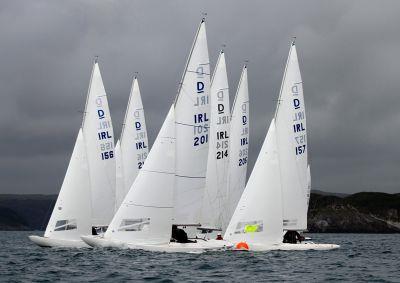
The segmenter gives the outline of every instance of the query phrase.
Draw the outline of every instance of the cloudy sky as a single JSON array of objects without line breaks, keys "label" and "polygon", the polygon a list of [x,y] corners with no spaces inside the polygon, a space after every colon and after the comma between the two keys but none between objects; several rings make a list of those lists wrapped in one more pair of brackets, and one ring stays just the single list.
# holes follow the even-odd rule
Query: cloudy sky
[{"label": "cloudy sky", "polygon": [[94,1],[31,1],[1,0],[0,5],[0,127],[1,131],[0,182],[0,193],[58,193],[81,121],[94,55],[98,55],[106,90],[108,94],[115,131],[119,135],[133,75],[138,71],[151,144],[174,97],[194,35],[203,12],[207,12],[207,28],[211,65],[215,65],[219,49],[225,44],[232,101],[244,60],[249,60],[249,82],[251,105],[251,170],[273,114],[291,38],[297,35],[297,44],[304,84],[312,165],[313,189],[337,192],[380,191],[393,193],[400,192],[400,67],[400,30],[400,1],[186,1]]}]

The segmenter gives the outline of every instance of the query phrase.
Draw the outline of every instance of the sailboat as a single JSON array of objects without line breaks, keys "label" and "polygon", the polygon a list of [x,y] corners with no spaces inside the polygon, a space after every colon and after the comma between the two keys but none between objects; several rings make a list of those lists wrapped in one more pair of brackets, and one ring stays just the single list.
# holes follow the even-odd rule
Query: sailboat
[{"label": "sailboat", "polygon": [[170,242],[173,211],[173,194],[175,175],[175,135],[174,106],[172,105],[156,139],[148,156],[145,163],[139,172],[130,189],[112,220],[108,229],[103,237],[97,237],[86,235],[81,237],[85,242],[91,246],[104,247],[129,248],[145,249],[147,245],[166,245]]},{"label": "sailboat", "polygon": [[83,120],[60,192],[45,232],[44,237],[34,236],[28,238],[40,246],[51,247],[88,247],[79,237],[83,234],[90,234],[94,231],[98,233],[105,231],[110,219],[113,215],[115,203],[115,172],[114,149],[113,130],[107,98],[97,60],[95,60],[92,71]]},{"label": "sailboat", "polygon": [[228,244],[224,241],[197,239],[190,243],[171,242],[172,230],[173,225],[185,227],[199,227],[201,202],[205,184],[206,167],[208,151],[209,104],[209,62],[205,29],[205,23],[204,18],[200,24],[188,59],[177,97],[149,154],[143,167],[140,171],[132,186],[103,237],[82,236],[83,240],[91,246],[126,248],[168,252],[200,252],[206,250],[223,248]]},{"label": "sailboat", "polygon": [[227,208],[227,181],[229,165],[230,110],[229,99],[229,90],[224,50],[219,55],[212,79],[210,94],[210,104],[211,110],[210,114],[209,137],[209,145],[205,188],[203,198],[200,223],[201,223],[201,230],[204,237],[211,237],[215,238],[215,232],[221,232],[225,230],[229,219],[225,219],[225,211]]},{"label": "sailboat", "polygon": [[133,80],[130,94],[120,137],[115,149],[116,161],[117,165],[116,172],[117,177],[116,182],[116,203],[115,210],[116,212],[129,190],[139,171],[143,166],[148,154],[148,142],[144,111],[137,77],[135,76]]},{"label": "sailboat", "polygon": [[[210,68],[206,34],[205,19],[202,19],[194,40],[186,65],[175,101],[175,109],[176,165],[174,197],[174,213],[173,224],[187,229],[188,234],[195,238],[198,230],[193,228],[202,228],[207,225],[218,226],[211,222],[219,218],[212,219],[204,226],[201,222],[205,216],[203,209],[207,174],[207,162],[209,155],[210,125],[210,100]],[[172,251],[194,251],[225,248],[231,244],[225,241],[196,237],[193,243],[170,243],[168,248]],[[218,80],[224,81],[225,58],[222,51],[219,61],[221,75]],[[224,89],[224,96],[223,103],[226,112],[229,108],[229,99],[227,89]],[[223,90],[216,84],[213,90]]]},{"label": "sailboat", "polygon": [[338,248],[338,245],[330,244],[300,243],[296,244],[282,244],[284,230],[306,230],[307,221],[304,215],[306,203],[305,193],[307,186],[307,168],[308,164],[307,155],[307,140],[305,107],[302,84],[295,43],[292,42],[280,92],[278,103],[274,118],[271,123],[262,147],[248,182],[225,233],[225,239],[232,242],[238,248],[243,248],[247,250],[270,250],[274,249],[289,250],[326,250]]},{"label": "sailboat", "polygon": [[224,211],[225,215],[225,219],[231,219],[232,216],[245,187],[248,161],[249,135],[249,95],[248,90],[247,67],[248,66],[244,65],[237,89],[231,113],[229,155],[229,165],[227,185],[227,206]]}]

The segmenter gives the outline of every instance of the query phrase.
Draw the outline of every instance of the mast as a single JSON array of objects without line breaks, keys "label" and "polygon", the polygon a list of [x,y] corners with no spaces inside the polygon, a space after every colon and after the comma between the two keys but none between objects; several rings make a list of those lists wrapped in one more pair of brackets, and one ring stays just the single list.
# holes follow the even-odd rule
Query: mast
[{"label": "mast", "polygon": [[134,87],[137,82],[137,77],[136,74],[133,78],[132,82],[131,87],[130,95],[129,96],[127,105],[128,105],[126,110],[125,113],[120,136],[120,141],[124,140],[123,139],[124,130],[126,125],[126,121],[128,116],[129,110],[131,103]]},{"label": "mast", "polygon": [[185,78],[187,71],[190,59],[192,55],[195,45],[197,41],[198,35],[202,25],[205,23],[205,17],[203,17],[199,25],[193,42],[191,48],[189,55],[187,58],[183,74],[182,75],[181,80],[179,84],[178,89],[174,102],[174,106],[175,106],[180,94],[183,82]]},{"label": "mast", "polygon": [[284,83],[286,78],[288,65],[290,59],[293,46],[295,46],[295,41],[296,37],[293,37],[292,40],[289,51],[289,54],[286,63],[283,78],[281,83],[280,92],[279,90],[279,95],[275,112],[274,117],[275,120],[277,118],[277,114],[281,103],[281,99],[283,88]]},{"label": "mast", "polygon": [[247,69],[247,65],[246,62],[243,66],[241,74],[236,92],[233,103],[232,108],[232,112],[235,107],[238,95],[239,95],[240,86],[241,86],[243,79],[244,73]]},{"label": "mast", "polygon": [[83,129],[85,121],[87,110],[89,98],[90,91],[92,83],[95,67],[96,64],[98,64],[98,57],[97,54],[94,58],[92,68],[92,70],[89,83],[88,89],[86,97],[85,108],[83,114],[82,122],[81,127]]}]

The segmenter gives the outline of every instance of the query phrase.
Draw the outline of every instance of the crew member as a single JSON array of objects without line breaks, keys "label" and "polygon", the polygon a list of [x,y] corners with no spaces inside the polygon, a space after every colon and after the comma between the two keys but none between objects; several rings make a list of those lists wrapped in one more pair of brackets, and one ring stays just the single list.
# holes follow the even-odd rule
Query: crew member
[{"label": "crew member", "polygon": [[296,231],[292,230],[288,230],[285,234],[283,239],[283,243],[287,243],[296,244],[298,240],[301,244],[302,239],[301,235]]},{"label": "crew member", "polygon": [[188,240],[188,238],[187,233],[182,229],[178,228],[177,225],[172,225],[172,238],[175,242],[182,243],[187,243],[192,242]]}]

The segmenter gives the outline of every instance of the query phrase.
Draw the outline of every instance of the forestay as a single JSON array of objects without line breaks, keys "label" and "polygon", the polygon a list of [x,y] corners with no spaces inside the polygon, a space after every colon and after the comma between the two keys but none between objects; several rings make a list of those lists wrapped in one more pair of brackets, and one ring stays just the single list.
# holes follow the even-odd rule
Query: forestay
[{"label": "forestay", "polygon": [[115,151],[116,169],[116,196],[115,207],[115,211],[117,211],[122,201],[126,194],[125,195],[123,191],[124,189],[124,180],[122,164],[122,155],[121,151],[120,140],[118,140],[115,146],[114,153]]},{"label": "forestay", "polygon": [[175,192],[174,196],[175,200],[174,222],[183,224],[199,223],[201,202],[204,190],[205,183],[209,138],[208,134],[210,107],[209,103],[210,81],[210,73],[209,58],[207,44],[205,23],[203,18],[200,24],[191,50],[176,99],[175,103],[176,147],[176,169]]},{"label": "forestay", "polygon": [[97,61],[95,61],[92,72],[87,98],[84,118],[82,126],[88,160],[91,189],[92,207],[92,226],[107,226],[113,217],[115,206],[115,187],[116,177],[113,128],[107,98],[99,68]]},{"label": "forestay", "polygon": [[147,134],[144,111],[138,81],[135,76],[132,83],[132,87],[120,137],[120,145],[121,157],[117,156],[117,162],[120,157],[121,166],[117,170],[122,170],[116,174],[122,174],[122,183],[117,180],[116,195],[116,208],[118,208],[129,190],[139,171],[142,167],[148,154],[148,141]]},{"label": "forestay", "polygon": [[283,231],[282,222],[282,201],[281,190],[280,167],[276,139],[275,121],[272,119],[268,132],[261,149],[256,162],[245,189],[241,197],[226,231],[225,235],[225,239],[236,244],[243,241],[247,242],[251,249],[256,249],[261,247],[265,249],[271,246],[282,242]]},{"label": "forestay", "polygon": [[310,196],[311,192],[311,178],[310,165],[308,165],[307,168],[307,190],[306,197],[307,205],[307,209],[306,213],[307,213],[309,205]]},{"label": "forestay", "polygon": [[305,107],[303,93],[303,83],[301,78],[296,49],[294,42],[291,47],[282,84],[275,117],[276,122],[277,140],[281,169],[282,190],[283,202],[283,225],[285,230],[305,230],[307,227],[307,216],[305,212],[307,209],[307,202],[304,196],[307,189],[307,150],[307,133]]},{"label": "forestay", "polygon": [[80,241],[80,235],[91,233],[91,210],[89,174],[88,169],[85,146],[82,130],[80,128],[64,180],[55,205],[44,235],[47,238],[51,238],[67,240],[75,240]]},{"label": "forestay", "polygon": [[201,221],[202,226],[207,227],[221,229],[225,229],[229,220],[224,218],[225,214],[224,212],[227,208],[227,180],[229,160],[229,137],[230,117],[229,90],[226,66],[225,55],[223,51],[221,51],[215,68],[211,84],[210,97],[210,105],[211,111],[209,133],[209,146],[206,179],[206,184],[203,198],[202,207]]},{"label": "forestay", "polygon": [[123,201],[104,236],[105,238],[126,243],[137,244],[143,243],[148,244],[164,244],[169,243],[171,235],[172,220],[173,212],[173,194],[175,175],[175,165],[174,108],[172,105],[170,110],[148,156],[147,160],[143,167],[139,172],[128,193]]},{"label": "forestay", "polygon": [[225,218],[229,220],[231,218],[245,187],[248,161],[249,135],[249,96],[248,91],[247,68],[248,67],[244,66],[238,86],[232,109],[230,128],[229,163],[227,193],[227,209],[224,210]]}]

